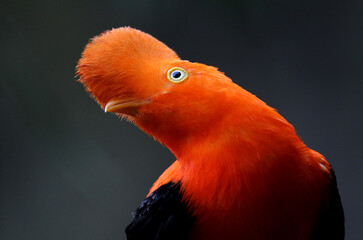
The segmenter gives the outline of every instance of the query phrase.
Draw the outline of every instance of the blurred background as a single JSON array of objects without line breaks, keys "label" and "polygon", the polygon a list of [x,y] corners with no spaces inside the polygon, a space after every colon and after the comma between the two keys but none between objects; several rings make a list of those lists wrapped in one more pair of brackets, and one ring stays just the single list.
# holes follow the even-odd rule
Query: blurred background
[{"label": "blurred background", "polygon": [[60,239],[125,239],[124,228],[132,220],[131,213],[144,198],[153,182],[174,160],[174,156],[166,149],[128,122],[122,122],[114,115],[104,113],[75,80],[75,67],[83,49],[90,38],[108,29],[124,26],[131,26],[148,32],[175,50],[181,58],[218,67],[236,82],[275,108],[296,127],[297,132],[307,145],[325,155],[335,169],[346,216],[346,239],[363,239],[362,218],[363,187],[362,140],[363,34],[363,1],[279,0],[272,1],[260,0],[201,0],[197,1],[167,0],[129,0],[79,1],[22,0],[0,2],[0,72],[1,130],[0,191],[0,240]]}]

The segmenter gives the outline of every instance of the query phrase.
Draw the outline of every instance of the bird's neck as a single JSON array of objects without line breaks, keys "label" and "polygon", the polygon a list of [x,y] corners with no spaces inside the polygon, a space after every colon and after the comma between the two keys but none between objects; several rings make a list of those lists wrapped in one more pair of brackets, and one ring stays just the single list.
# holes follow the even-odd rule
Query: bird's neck
[{"label": "bird's neck", "polygon": [[[304,147],[303,143],[299,140],[292,126],[273,109],[251,94],[247,93],[240,94],[242,90],[237,90],[220,99],[208,108],[208,114],[200,114],[197,123],[188,115],[183,117],[178,115],[175,119],[180,121],[168,121],[158,115],[141,118],[135,122],[141,129],[153,136],[168,147],[177,158],[180,163],[180,170],[184,187],[194,196],[202,194],[201,199],[206,204],[213,199],[218,202],[218,196],[241,196],[235,192],[243,190],[245,195],[251,187],[251,182],[267,183],[273,175],[284,174],[294,168],[289,163],[298,163],[298,161],[288,161],[293,156],[299,156],[299,149]],[[213,106],[223,101],[223,108],[213,111]],[[263,173],[268,173],[256,181],[251,180],[258,177]],[[286,166],[286,170],[279,166],[280,164]],[[209,189],[206,193],[204,189]],[[219,200],[225,201],[225,198]]]},{"label": "bird's neck", "polygon": [[[178,159],[183,173],[181,179],[183,188],[189,198],[203,206],[213,206],[214,211],[218,212],[218,207],[223,212],[227,209],[234,208],[241,203],[241,196],[248,196],[245,201],[259,201],[260,193],[271,191],[268,186],[271,181],[276,182],[276,186],[283,182],[287,175],[292,174],[292,169],[300,168],[299,164],[303,164],[301,151],[305,151],[305,145],[298,139],[292,126],[283,119],[272,120],[268,117],[266,121],[261,117],[259,123],[251,119],[233,122],[226,119],[209,134],[187,139],[183,143],[170,141],[168,146]],[[295,161],[290,160],[294,158],[300,158]]]}]

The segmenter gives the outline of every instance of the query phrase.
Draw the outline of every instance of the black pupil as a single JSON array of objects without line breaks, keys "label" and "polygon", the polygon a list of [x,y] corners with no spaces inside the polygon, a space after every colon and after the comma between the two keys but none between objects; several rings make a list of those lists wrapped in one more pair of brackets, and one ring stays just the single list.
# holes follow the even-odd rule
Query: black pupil
[{"label": "black pupil", "polygon": [[176,79],[180,78],[182,74],[181,73],[180,71],[175,71],[172,73],[172,77]]}]

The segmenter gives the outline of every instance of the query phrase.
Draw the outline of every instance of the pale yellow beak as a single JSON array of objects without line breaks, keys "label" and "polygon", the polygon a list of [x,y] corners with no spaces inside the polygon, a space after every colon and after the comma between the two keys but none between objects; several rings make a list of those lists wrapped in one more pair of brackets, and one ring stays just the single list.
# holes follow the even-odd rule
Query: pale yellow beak
[{"label": "pale yellow beak", "polygon": [[104,109],[106,113],[107,112],[110,112],[126,114],[128,115],[135,116],[139,107],[145,104],[151,102],[148,100],[139,100],[131,99],[127,100],[123,99],[111,99],[106,105]]}]

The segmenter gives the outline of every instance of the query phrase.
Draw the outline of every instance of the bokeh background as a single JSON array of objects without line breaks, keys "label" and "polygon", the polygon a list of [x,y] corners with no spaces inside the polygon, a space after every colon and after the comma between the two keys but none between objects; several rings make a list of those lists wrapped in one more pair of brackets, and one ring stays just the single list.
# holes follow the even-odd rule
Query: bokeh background
[{"label": "bokeh background", "polygon": [[86,1],[62,0],[6,1],[0,2],[0,87],[1,114],[0,207],[0,240],[60,239],[125,239],[124,228],[132,220],[131,213],[144,198],[153,182],[174,161],[174,156],[166,149],[128,122],[122,122],[114,115],[104,113],[75,80],[75,66],[88,39],[108,29],[124,26],[131,26],[150,33],[171,47],[184,59],[216,66],[236,82],[274,107],[295,126],[298,133],[307,145],[325,155],[335,169],[346,214],[347,239],[363,239],[362,218],[363,193],[362,188],[362,111],[363,63],[362,59],[363,1],[279,0],[272,1],[260,0],[221,1],[215,0],[184,1],[180,0],[122,0]]}]

